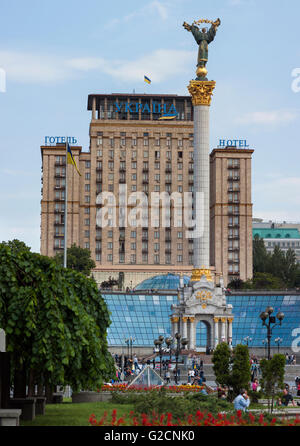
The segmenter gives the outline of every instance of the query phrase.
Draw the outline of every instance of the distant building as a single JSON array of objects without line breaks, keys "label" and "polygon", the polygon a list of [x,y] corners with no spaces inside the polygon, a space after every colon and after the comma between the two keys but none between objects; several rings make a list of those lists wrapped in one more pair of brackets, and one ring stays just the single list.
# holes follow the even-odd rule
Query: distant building
[{"label": "distant building", "polygon": [[259,219],[253,219],[253,238],[257,235],[264,240],[265,245],[268,252],[273,252],[276,245],[282,250],[286,252],[289,248],[290,249],[294,250],[298,262],[300,263],[300,230],[299,232],[300,224],[295,223],[291,224],[284,222],[280,223],[257,221]]}]

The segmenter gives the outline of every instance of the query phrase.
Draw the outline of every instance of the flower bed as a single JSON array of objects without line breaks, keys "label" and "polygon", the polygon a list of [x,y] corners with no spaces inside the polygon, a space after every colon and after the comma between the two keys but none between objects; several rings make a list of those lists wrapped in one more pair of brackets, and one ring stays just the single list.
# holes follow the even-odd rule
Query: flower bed
[{"label": "flower bed", "polygon": [[103,385],[97,392],[130,392],[138,393],[155,391],[159,392],[162,388],[166,393],[192,393],[199,392],[205,388],[205,386],[191,386],[186,385],[170,386],[149,386],[151,387],[132,385],[134,386],[129,386],[126,384],[115,384],[111,385]]},{"label": "flower bed", "polygon": [[300,419],[298,416],[293,420],[286,420],[284,419],[278,420],[274,418],[269,421],[266,420],[264,414],[254,415],[251,413],[242,413],[241,411],[237,411],[235,415],[228,415],[225,413],[220,413],[215,417],[210,413],[202,412],[198,410],[195,414],[186,415],[183,419],[174,419],[172,413],[160,414],[153,413],[151,417],[146,414],[135,415],[132,411],[127,415],[120,417],[117,416],[117,411],[114,409],[109,417],[106,411],[102,417],[98,422],[93,413],[89,419],[89,424],[93,426],[272,426],[276,425],[293,426],[300,426]]}]

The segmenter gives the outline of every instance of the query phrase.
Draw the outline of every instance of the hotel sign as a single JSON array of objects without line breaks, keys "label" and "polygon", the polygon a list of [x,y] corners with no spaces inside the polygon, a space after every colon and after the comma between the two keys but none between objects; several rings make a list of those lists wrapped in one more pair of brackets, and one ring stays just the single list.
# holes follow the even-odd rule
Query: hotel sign
[{"label": "hotel sign", "polygon": [[218,147],[223,148],[229,147],[240,148],[249,148],[249,145],[247,144],[247,140],[237,139],[227,139],[229,140],[223,139],[221,139],[220,138]]},{"label": "hotel sign", "polygon": [[[45,136],[45,145],[52,144],[59,144],[66,143],[66,137],[64,136]],[[71,144],[77,144],[77,138],[70,136],[72,137],[67,137],[68,143]]]}]

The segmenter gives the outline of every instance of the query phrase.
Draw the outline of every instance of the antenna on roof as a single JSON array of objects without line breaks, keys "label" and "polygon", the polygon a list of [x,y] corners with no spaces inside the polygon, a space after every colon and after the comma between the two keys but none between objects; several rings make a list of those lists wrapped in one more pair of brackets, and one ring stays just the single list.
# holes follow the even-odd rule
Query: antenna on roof
[{"label": "antenna on roof", "polygon": [[135,89],[133,89],[133,94],[135,94]]}]

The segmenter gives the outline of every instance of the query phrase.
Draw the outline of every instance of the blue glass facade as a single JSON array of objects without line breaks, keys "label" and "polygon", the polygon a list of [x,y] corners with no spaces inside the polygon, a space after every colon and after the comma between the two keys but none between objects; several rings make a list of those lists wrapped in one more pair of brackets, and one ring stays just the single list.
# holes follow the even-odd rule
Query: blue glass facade
[{"label": "blue glass facade", "polygon": [[[175,274],[169,273],[170,274],[155,276],[145,280],[136,286],[135,290],[177,290],[180,284],[180,276]],[[188,284],[190,280],[190,276],[183,276],[184,284]]]},{"label": "blue glass facade", "polygon": [[[160,335],[167,336],[171,334],[171,326],[169,317],[172,313],[171,305],[177,303],[177,293],[173,291],[149,294],[149,291],[131,293],[105,293],[103,296],[111,313],[111,324],[108,330],[108,343],[112,346],[124,346],[124,340],[131,335],[135,339],[134,346],[153,346],[153,340]],[[266,328],[262,326],[259,315],[268,306],[273,306],[275,316],[279,310],[284,311],[285,317],[281,327],[274,327],[271,345],[277,346],[274,341],[277,336],[283,339],[281,346],[291,347],[292,341],[296,338],[292,334],[293,329],[300,327],[300,294],[248,294],[233,293],[227,296],[227,303],[233,305],[234,320],[233,325],[233,345],[243,343],[243,339],[248,336],[254,340],[248,345],[255,347],[263,347],[262,341],[266,338]],[[196,339],[197,346],[206,346],[206,326],[202,323],[198,323]]]},{"label": "blue glass facade", "polygon": [[234,317],[233,326],[233,345],[244,342],[242,341],[247,335],[253,339],[251,346],[259,347],[263,346],[262,342],[266,337],[266,327],[263,327],[259,315],[267,306],[271,306],[275,309],[273,314],[275,317],[279,310],[285,314],[281,327],[276,326],[273,330],[271,345],[276,347],[274,340],[278,337],[283,339],[281,346],[291,347],[292,341],[296,338],[292,336],[292,331],[296,328],[300,327],[300,294],[285,295],[259,294],[255,295],[251,293],[243,295],[231,295],[227,296],[227,303],[232,304]]}]

